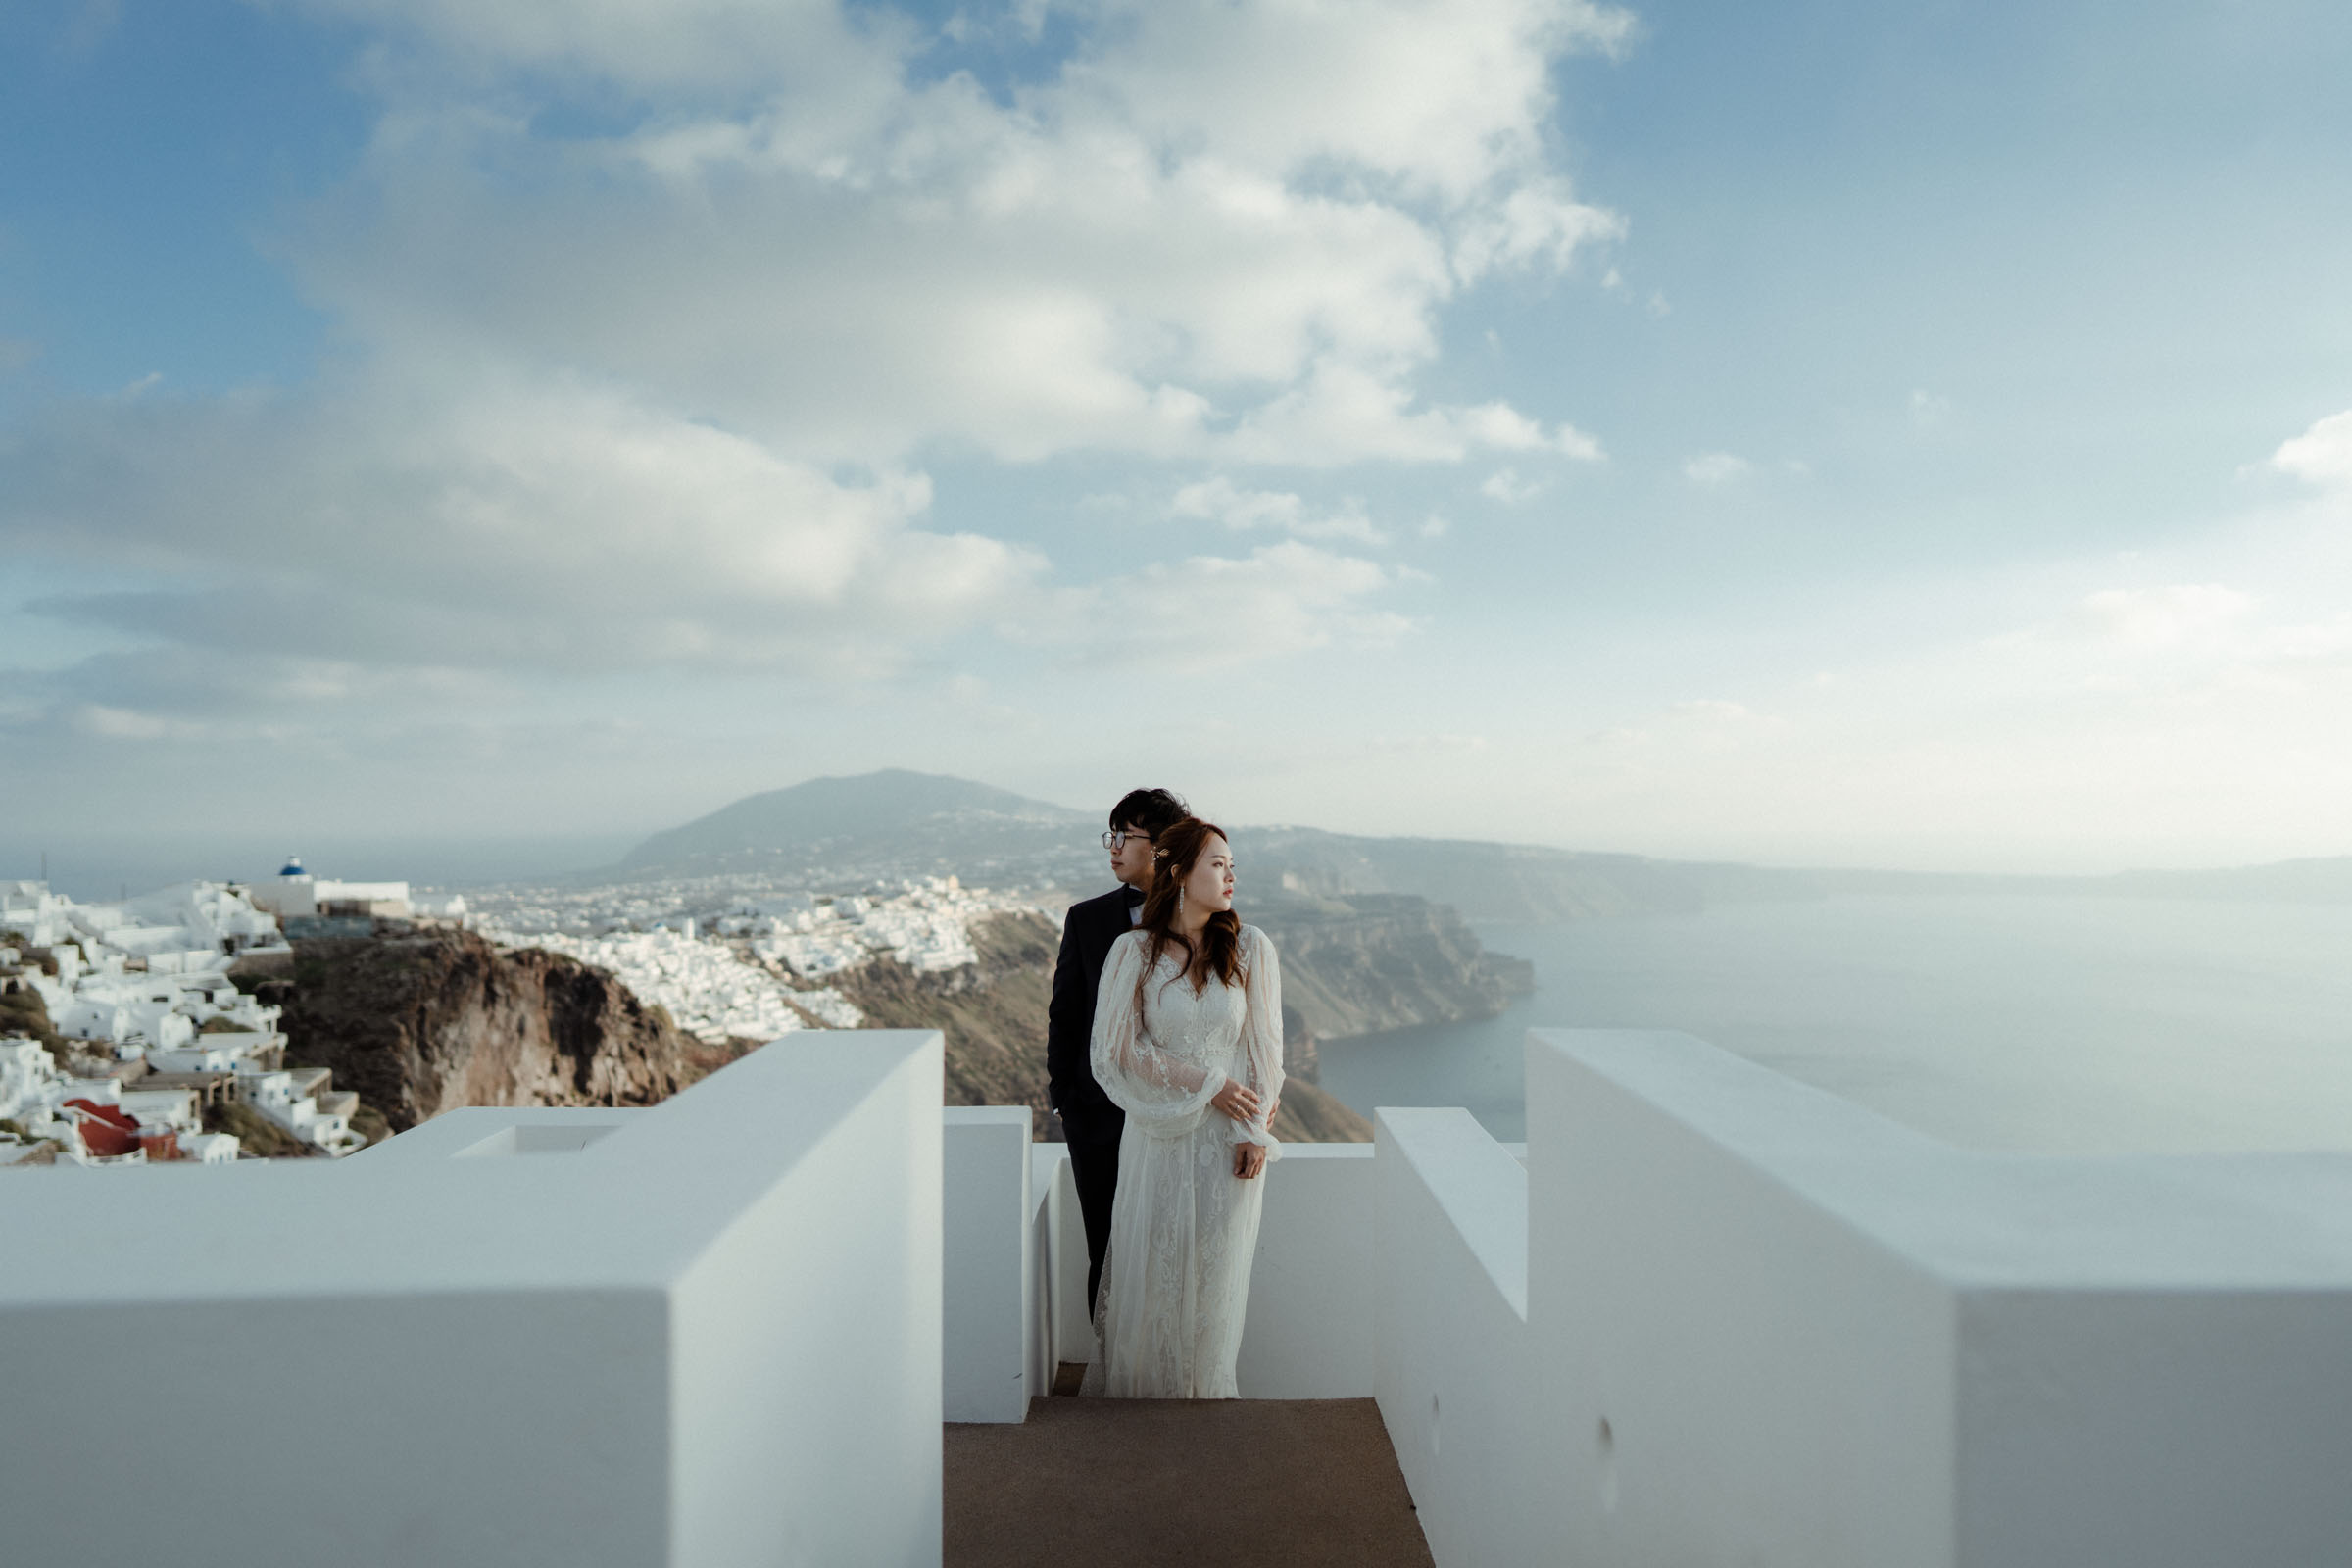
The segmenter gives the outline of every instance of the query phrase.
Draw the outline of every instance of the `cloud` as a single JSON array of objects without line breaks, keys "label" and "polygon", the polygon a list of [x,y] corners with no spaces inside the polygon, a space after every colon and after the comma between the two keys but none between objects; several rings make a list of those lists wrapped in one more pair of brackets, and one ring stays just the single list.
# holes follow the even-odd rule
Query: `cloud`
[{"label": "cloud", "polygon": [[2129,649],[2168,649],[2235,624],[2255,607],[2250,596],[2218,584],[2181,584],[2151,588],[2103,590],[2089,595],[2082,602],[2082,611],[2090,623],[2114,643]]},{"label": "cloud", "polygon": [[1543,486],[1540,482],[1524,478],[1513,469],[1505,467],[1491,473],[1479,486],[1480,493],[1490,499],[1506,506],[1518,506],[1532,500],[1542,492]]},{"label": "cloud", "polygon": [[1072,73],[1075,84],[1118,106],[1121,116],[1160,146],[1204,148],[1245,167],[1285,177],[1328,167],[1373,174],[1462,208],[1500,186],[1506,198],[1538,165],[1543,129],[1555,104],[1549,63],[1570,52],[1613,52],[1626,45],[1633,24],[1628,12],[1580,0],[1370,0],[1351,6],[1214,0],[1115,0],[1077,9],[1109,23]]},{"label": "cloud", "polygon": [[[1584,0],[1374,0],[1347,8],[1275,0],[1106,0],[1016,10],[1004,25],[1054,44],[984,85],[945,30],[885,7],[804,0],[255,0],[358,32],[353,82],[376,97],[375,128],[352,166],[270,237],[306,303],[330,321],[335,358],[290,391],[196,397],[159,380],[15,419],[0,442],[0,550],[38,543],[101,585],[49,594],[39,613],[140,642],[9,693],[7,718],[100,742],[204,717],[258,735],[316,716],[495,705],[500,684],[685,670],[833,674],[901,671],[992,630],[1024,647],[1058,606],[1078,629],[1052,645],[1198,664],[1396,640],[1413,623],[1386,605],[1414,579],[1338,547],[1382,542],[1364,507],[1245,475],[1245,467],[1604,460],[1599,440],[1549,411],[1431,385],[1444,314],[1473,290],[1562,273],[1624,233],[1621,218],[1579,197],[1558,159],[1556,67],[1568,55],[1621,50],[1629,16]],[[930,475],[1071,455],[1187,465],[1217,475],[1181,505],[1269,542],[1087,583],[1015,540],[938,522]]]},{"label": "cloud", "polygon": [[1747,461],[1728,452],[1714,452],[1687,459],[1682,467],[1683,476],[1690,482],[1706,487],[1719,487],[1733,483],[1752,472],[1752,466]]},{"label": "cloud", "polygon": [[2270,461],[2276,469],[2323,488],[2352,488],[2352,410],[2317,420],[2306,432],[2281,444]]},{"label": "cloud", "polygon": [[[1424,405],[1414,377],[1439,352],[1435,314],[1468,284],[1494,270],[1555,270],[1623,225],[1572,197],[1545,149],[1554,59],[1623,37],[1618,14],[1563,0],[1474,0],[1326,8],[1278,3],[1087,6],[1071,13],[1082,40],[1058,72],[999,101],[964,74],[913,80],[906,63],[920,39],[888,19],[852,24],[829,8],[688,0],[679,8],[612,0],[566,25],[576,7],[313,0],[435,43],[472,69],[510,74],[469,93],[402,77],[361,170],[318,212],[296,255],[306,286],[382,351],[587,368],[818,461],[899,462],[927,443],[954,440],[1018,463],[1073,450],[1327,465],[1374,459],[1453,463],[1481,448],[1598,457],[1592,437],[1499,404]],[[542,85],[534,68],[619,81],[649,96],[642,122],[605,136],[554,137],[507,103]],[[739,66],[771,58],[800,61],[772,93],[735,92]]]},{"label": "cloud", "polygon": [[1413,628],[1409,618],[1368,604],[1399,579],[1380,564],[1294,540],[1260,547],[1242,559],[1201,555],[1058,595],[1052,612],[1023,625],[1016,635],[1038,644],[1075,646],[1088,659],[1190,670],[1221,667],[1333,645],[1381,646],[1395,642]]},{"label": "cloud", "polygon": [[[1523,270],[1541,265],[1554,270],[1566,270],[1580,251],[1597,243],[1623,237],[1627,226],[1621,216],[1571,199],[1563,182],[1554,180],[1520,186],[1462,224],[1453,247],[1453,265],[1458,275],[1469,281],[1498,270]],[[1605,288],[1616,275],[1613,270],[1602,279]]]},{"label": "cloud", "polygon": [[502,383],[396,394],[377,384],[315,393],[309,402],[152,403],[78,412],[50,424],[24,463],[0,465],[12,502],[0,514],[0,536],[45,537],[49,520],[70,519],[81,551],[121,569],[169,573],[176,587],[53,598],[37,609],[196,647],[407,665],[601,667],[674,663],[822,666],[874,659],[999,612],[1043,569],[1036,556],[997,540],[920,528],[931,492],[920,474],[891,473],[850,485],[753,440],[667,414],[617,390],[575,383]]},{"label": "cloud", "polygon": [[1231,530],[1273,528],[1303,539],[1350,539],[1369,544],[1382,543],[1385,537],[1364,514],[1361,501],[1350,497],[1335,511],[1316,512],[1297,493],[1239,489],[1225,476],[1220,475],[1180,488],[1168,506],[1172,516],[1220,522]]},{"label": "cloud", "polygon": [[1955,413],[1955,406],[1950,398],[1923,388],[1912,390],[1907,403],[1908,414],[1914,424],[1924,428],[1935,428],[1947,423]]},{"label": "cloud", "polygon": [[275,0],[314,15],[366,25],[390,42],[430,55],[428,63],[405,62],[406,72],[456,70],[482,78],[519,71],[575,75],[643,93],[785,91],[820,88],[886,89],[916,43],[911,27],[886,11],[866,16],[862,26],[834,4],[793,0],[501,0],[493,5],[461,0]]},{"label": "cloud", "polygon": [[85,733],[103,739],[132,740],[186,739],[204,734],[202,724],[94,704],[81,707],[74,714],[74,726]]}]

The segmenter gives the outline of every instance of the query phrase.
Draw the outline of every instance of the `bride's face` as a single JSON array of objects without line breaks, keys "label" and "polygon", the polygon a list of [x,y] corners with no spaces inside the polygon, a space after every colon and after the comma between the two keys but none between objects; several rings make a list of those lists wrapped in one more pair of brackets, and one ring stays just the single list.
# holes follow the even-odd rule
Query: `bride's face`
[{"label": "bride's face", "polygon": [[1213,914],[1231,908],[1234,889],[1233,861],[1228,845],[1221,836],[1210,835],[1183,885],[1186,901],[1194,907]]}]

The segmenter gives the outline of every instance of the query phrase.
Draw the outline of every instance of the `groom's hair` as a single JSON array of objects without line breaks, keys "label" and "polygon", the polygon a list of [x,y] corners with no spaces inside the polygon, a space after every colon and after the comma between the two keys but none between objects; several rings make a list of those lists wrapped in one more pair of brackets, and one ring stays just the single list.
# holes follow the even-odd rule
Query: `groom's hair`
[{"label": "groom's hair", "polygon": [[1169,829],[1190,815],[1189,808],[1182,798],[1165,789],[1137,789],[1122,797],[1110,811],[1107,825],[1113,828],[1139,828],[1156,841]]}]

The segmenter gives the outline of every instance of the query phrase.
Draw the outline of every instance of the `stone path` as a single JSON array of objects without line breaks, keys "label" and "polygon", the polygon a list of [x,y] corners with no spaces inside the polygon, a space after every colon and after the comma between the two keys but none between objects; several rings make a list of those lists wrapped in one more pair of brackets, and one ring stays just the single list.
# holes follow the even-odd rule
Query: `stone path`
[{"label": "stone path", "polygon": [[1021,1564],[1064,1568],[1098,1564],[1348,1565],[1352,1568],[1431,1568],[1432,1560],[1374,1400],[1137,1401],[1055,1397],[1033,1399],[1028,1420],[1020,1425],[949,1425],[945,1430],[945,1563],[951,1568]]}]

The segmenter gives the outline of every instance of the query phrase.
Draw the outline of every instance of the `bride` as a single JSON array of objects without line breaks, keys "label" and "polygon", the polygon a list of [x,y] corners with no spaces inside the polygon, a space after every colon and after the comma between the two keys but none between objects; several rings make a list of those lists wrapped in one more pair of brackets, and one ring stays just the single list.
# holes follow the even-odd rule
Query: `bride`
[{"label": "bride", "polygon": [[1221,829],[1189,817],[1156,838],[1155,874],[1138,927],[1113,944],[1101,983],[1090,1054],[1093,1075],[1127,1117],[1121,1144],[1110,1241],[1094,1307],[1100,1344],[1086,1391],[1121,1397],[1238,1398],[1235,1369],[1263,1198],[1262,1173],[1279,1149],[1269,1129],[1283,1080],[1280,974],[1271,941],[1232,913],[1233,860]]}]

